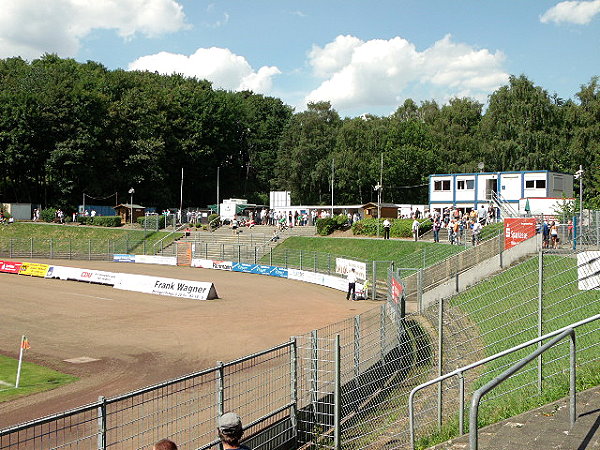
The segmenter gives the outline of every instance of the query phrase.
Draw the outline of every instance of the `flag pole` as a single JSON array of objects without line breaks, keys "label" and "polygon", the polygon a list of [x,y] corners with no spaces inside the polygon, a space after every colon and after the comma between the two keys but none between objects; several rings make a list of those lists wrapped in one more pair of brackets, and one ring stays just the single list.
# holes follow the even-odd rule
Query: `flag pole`
[{"label": "flag pole", "polygon": [[24,343],[25,337],[23,334],[21,341],[19,357],[17,374],[16,377],[15,388],[19,388],[20,377],[22,364],[22,360],[24,351]]}]

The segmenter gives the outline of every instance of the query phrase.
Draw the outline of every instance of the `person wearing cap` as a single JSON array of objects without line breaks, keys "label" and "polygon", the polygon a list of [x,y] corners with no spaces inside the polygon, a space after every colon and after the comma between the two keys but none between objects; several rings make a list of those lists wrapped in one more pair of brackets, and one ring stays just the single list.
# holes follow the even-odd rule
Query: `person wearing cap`
[{"label": "person wearing cap", "polygon": [[154,450],[178,450],[178,448],[176,444],[172,441],[168,439],[163,439],[154,444],[153,449]]},{"label": "person wearing cap", "polygon": [[248,447],[240,445],[240,441],[244,433],[240,417],[236,413],[228,412],[219,417],[218,422],[218,434],[224,450],[250,450]]}]

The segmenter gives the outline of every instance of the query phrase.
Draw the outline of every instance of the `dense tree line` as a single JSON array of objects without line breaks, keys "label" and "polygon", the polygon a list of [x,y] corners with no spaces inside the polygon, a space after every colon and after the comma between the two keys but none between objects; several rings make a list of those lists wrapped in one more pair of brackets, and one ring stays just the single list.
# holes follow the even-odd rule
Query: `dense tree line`
[{"label": "dense tree line", "polygon": [[581,87],[575,102],[552,96],[524,76],[514,77],[490,96],[487,106],[467,98],[456,98],[441,106],[431,100],[418,105],[409,99],[388,117],[368,115],[356,118],[341,118],[328,102],[310,103],[305,111],[296,113],[279,99],[246,92],[232,92],[214,89],[209,82],[175,75],[167,76],[147,72],[111,71],[96,62],[79,63],[50,54],[29,63],[19,58],[0,59],[0,200],[37,203],[68,209],[81,202],[83,192],[95,198],[118,192],[120,201],[128,201],[127,189],[135,188],[135,202],[160,208],[179,205],[181,171],[184,167],[183,206],[204,206],[215,202],[217,170],[220,176],[221,198],[243,197],[257,203],[267,203],[269,189],[291,189],[295,203],[329,204],[333,166],[335,203],[361,203],[375,199],[374,185],[378,183],[382,153],[385,202],[426,202],[427,182],[428,174],[478,171],[477,165],[483,161],[486,171],[547,169],[571,174],[582,164],[586,170],[584,190],[588,206],[600,207],[600,85],[597,76]]}]

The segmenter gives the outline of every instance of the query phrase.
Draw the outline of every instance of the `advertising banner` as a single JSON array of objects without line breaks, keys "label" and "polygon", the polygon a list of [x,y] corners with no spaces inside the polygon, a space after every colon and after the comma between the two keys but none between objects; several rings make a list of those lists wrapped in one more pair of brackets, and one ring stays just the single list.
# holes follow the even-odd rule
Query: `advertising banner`
[{"label": "advertising banner", "polygon": [[[296,280],[315,284],[343,291],[347,291],[348,287],[348,283],[346,279],[340,277],[301,270],[293,269],[288,269],[288,279]],[[359,283],[356,283],[356,289],[358,291],[363,289],[363,285]]]},{"label": "advertising banner", "polygon": [[229,261],[213,260],[212,263],[212,268],[214,269],[221,270],[232,271],[233,262]]},{"label": "advertising banner", "polygon": [[392,277],[391,283],[392,285],[392,298],[395,303],[399,303],[399,302],[403,295],[404,289],[404,288],[401,282]]},{"label": "advertising banner", "polygon": [[94,270],[62,266],[51,266],[46,274],[46,278],[57,278],[63,280],[70,280],[86,282],[90,283],[110,285],[112,286],[116,283],[117,273]]},{"label": "advertising banner", "polygon": [[335,272],[342,275],[346,275],[354,268],[356,274],[358,279],[366,280],[367,274],[367,270],[366,263],[347,259],[341,258],[336,258],[336,267]]},{"label": "advertising banner", "polygon": [[578,290],[596,290],[600,289],[600,251],[588,251],[584,252],[577,253]]},{"label": "advertising banner", "polygon": [[288,278],[288,269],[279,267],[273,267],[273,269],[270,273],[271,277],[272,276],[283,278]]},{"label": "advertising banner", "polygon": [[3,261],[0,260],[0,272],[18,274],[20,270],[22,264],[21,262]]},{"label": "advertising banner", "polygon": [[151,264],[170,265],[174,266],[177,265],[177,257],[150,255],[134,255],[134,262],[137,263]]},{"label": "advertising banner", "polygon": [[232,270],[236,272],[251,273],[256,273],[256,264],[242,263],[237,262],[239,263],[233,263],[232,268]]},{"label": "advertising banner", "polygon": [[213,269],[213,262],[214,261],[205,259],[193,258],[191,262],[191,266],[194,267],[210,269]]},{"label": "advertising banner", "polygon": [[22,263],[19,272],[20,275],[25,275],[44,278],[46,275],[50,266],[46,264],[34,263]]},{"label": "advertising banner", "polygon": [[114,287],[119,289],[159,295],[202,300],[208,300],[218,298],[216,290],[213,283],[183,280],[142,275],[123,274],[117,278]]},{"label": "advertising banner", "polygon": [[536,235],[536,218],[504,218],[505,245],[504,248],[507,249],[511,248],[528,239]]},{"label": "advertising banner", "polygon": [[118,262],[135,262],[135,255],[123,254],[114,254],[113,257],[113,261]]}]

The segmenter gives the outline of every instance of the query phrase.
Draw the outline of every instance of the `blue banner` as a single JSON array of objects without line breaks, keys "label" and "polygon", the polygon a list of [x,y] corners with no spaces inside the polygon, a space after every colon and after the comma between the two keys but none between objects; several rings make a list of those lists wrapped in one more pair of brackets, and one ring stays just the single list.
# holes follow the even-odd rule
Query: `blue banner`
[{"label": "blue banner", "polygon": [[273,269],[270,274],[272,276],[284,278],[288,278],[288,269],[286,268],[277,267],[273,267]]},{"label": "blue banner", "polygon": [[258,273],[254,271],[257,269],[256,268],[257,265],[253,264],[245,263],[235,263],[234,261],[232,268],[233,271],[247,273]]},{"label": "blue banner", "polygon": [[118,262],[135,262],[135,255],[123,254],[114,254],[113,257],[113,261]]}]

